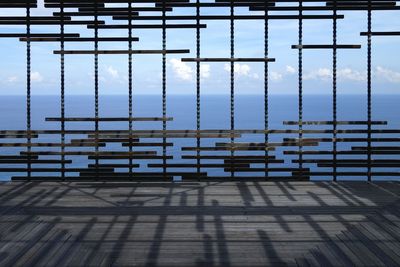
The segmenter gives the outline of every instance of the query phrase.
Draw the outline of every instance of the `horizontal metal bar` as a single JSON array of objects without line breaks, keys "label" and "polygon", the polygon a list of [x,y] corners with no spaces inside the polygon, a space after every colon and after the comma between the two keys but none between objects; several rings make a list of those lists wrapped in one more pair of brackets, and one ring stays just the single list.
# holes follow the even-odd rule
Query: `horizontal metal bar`
[{"label": "horizontal metal bar", "polygon": [[116,24],[111,24],[107,25],[88,25],[88,29],[92,29],[96,28],[101,29],[130,29],[128,28],[137,29],[164,29],[162,28],[171,29],[181,29],[202,28],[207,28],[207,24],[165,24],[167,25],[159,24],[131,24],[133,25],[125,24],[118,25]]},{"label": "horizontal metal bar", "polygon": [[367,35],[376,36],[400,36],[400,31],[384,31],[380,32],[376,31],[374,32],[361,32],[360,35],[363,36],[369,36]]},{"label": "horizontal metal bar", "polygon": [[335,49],[333,48],[340,49],[360,49],[361,47],[361,45],[292,45],[292,49]]},{"label": "horizontal metal bar", "polygon": [[22,37],[19,41],[25,42],[29,40],[29,41],[34,42],[62,42],[60,41],[69,42],[96,42],[94,41],[101,42],[120,42],[135,41],[133,42],[139,41],[139,38],[135,37],[130,38],[126,37],[100,37],[96,38],[92,37],[28,37]]},{"label": "horizontal metal bar", "polygon": [[182,58],[181,61],[184,62],[275,62],[275,59],[273,58]]},{"label": "horizontal metal bar", "polygon": [[93,122],[97,121],[102,122],[115,122],[136,121],[144,121],[142,122],[151,121],[173,121],[173,117],[98,117],[100,118],[92,117],[81,117],[59,118],[61,117],[56,118],[52,118],[48,117],[50,118],[46,118],[46,121],[59,122]]},{"label": "horizontal metal bar", "polygon": [[334,125],[332,124],[341,125],[370,125],[368,124],[375,125],[387,125],[387,121],[304,121],[300,122],[296,121],[284,121],[283,124],[286,125]]},{"label": "horizontal metal bar", "polygon": [[55,54],[79,54],[84,55],[103,54],[114,54],[112,55],[119,54],[177,54],[190,53],[190,50],[186,49],[176,49],[174,50],[66,50],[60,51],[62,50],[56,50],[52,52]]}]

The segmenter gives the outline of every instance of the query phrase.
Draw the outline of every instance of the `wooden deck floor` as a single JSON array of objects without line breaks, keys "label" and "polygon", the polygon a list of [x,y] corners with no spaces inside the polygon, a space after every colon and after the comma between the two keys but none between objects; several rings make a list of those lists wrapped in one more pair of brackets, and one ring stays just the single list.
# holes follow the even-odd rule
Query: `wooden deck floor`
[{"label": "wooden deck floor", "polygon": [[400,183],[393,182],[371,183],[358,182],[338,183],[318,182],[253,182],[131,183],[0,183],[0,266],[100,266],[264,266],[268,265],[335,266],[367,265],[372,266],[400,266]]}]

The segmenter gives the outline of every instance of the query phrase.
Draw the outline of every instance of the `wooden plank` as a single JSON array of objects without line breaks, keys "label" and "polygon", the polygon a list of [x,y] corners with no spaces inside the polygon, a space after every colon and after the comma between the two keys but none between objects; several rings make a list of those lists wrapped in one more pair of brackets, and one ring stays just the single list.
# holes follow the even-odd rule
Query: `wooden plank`
[{"label": "wooden plank", "polygon": [[[76,182],[68,181],[57,183],[48,182],[34,183],[24,191],[17,192],[6,201],[1,201],[0,210],[8,210],[7,216],[0,216],[0,249],[8,254],[2,263],[18,265],[47,264],[85,266],[92,264],[109,266],[111,261],[116,265],[145,265],[151,263],[147,255],[157,252],[157,261],[176,266],[198,266],[198,259],[204,259],[205,241],[209,247],[227,246],[229,253],[229,263],[239,265],[264,266],[269,264],[292,265],[297,262],[309,266],[325,264],[352,265],[398,265],[398,251],[399,241],[390,234],[399,226],[400,220],[390,221],[376,215],[398,205],[399,198],[368,183],[347,183],[343,184],[320,182],[221,182],[217,183],[203,182],[188,182],[176,183],[151,181],[150,175],[147,182],[129,182],[128,178],[108,182]],[[13,187],[18,190],[19,183],[2,183],[0,187],[0,196]],[[367,200],[362,204],[345,202],[345,198],[351,195]],[[370,229],[361,236],[354,229],[363,229],[371,223],[371,218],[375,224],[374,232]],[[349,190],[349,194],[337,194],[329,187],[336,188],[342,186]],[[222,251],[217,250],[212,254],[217,263]],[[198,227],[201,220],[203,225],[202,231]],[[12,211],[9,206],[20,206]],[[198,202],[199,197],[203,198],[202,202]],[[227,262],[227,257],[220,262]],[[42,221],[38,222],[39,214]]]}]

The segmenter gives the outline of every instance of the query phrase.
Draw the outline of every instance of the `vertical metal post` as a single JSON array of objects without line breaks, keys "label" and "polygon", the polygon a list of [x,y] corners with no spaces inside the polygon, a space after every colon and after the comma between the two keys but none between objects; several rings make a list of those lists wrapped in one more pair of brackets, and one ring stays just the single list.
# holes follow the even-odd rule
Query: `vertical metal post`
[{"label": "vertical metal post", "polygon": [[367,172],[368,176],[368,181],[372,181],[371,168],[371,133],[372,107],[372,4],[371,0],[368,0],[367,25],[367,30],[368,34],[367,41],[367,83],[367,117],[368,123],[367,146],[367,160],[368,168]]},{"label": "vertical metal post", "polygon": [[99,178],[99,146],[98,142],[99,138],[99,83],[98,66],[99,62],[98,57],[98,22],[98,0],[95,0],[94,15],[94,50],[94,66],[95,98],[95,150],[96,154],[95,167],[96,176],[95,176],[98,181]]},{"label": "vertical metal post", "polygon": [[28,180],[31,180],[32,169],[31,158],[31,140],[32,142],[31,133],[31,77],[31,43],[30,39],[31,35],[31,21],[30,4],[31,3],[27,2],[26,13],[26,23],[27,21],[26,28],[27,41],[26,52],[27,66],[26,72],[27,86],[26,109],[26,117],[27,139],[27,172]]},{"label": "vertical metal post", "polygon": [[332,104],[333,112],[333,150],[333,180],[337,182],[337,0],[334,0],[333,3],[333,61],[332,72],[333,94],[333,106]]},{"label": "vertical metal post", "polygon": [[[269,173],[269,150],[268,152],[269,146],[269,94],[269,85],[268,81],[269,75],[269,64],[267,60],[264,63],[264,124],[265,134],[264,138],[265,148],[265,178],[268,179]],[[269,13],[268,0],[265,3],[265,8],[264,31],[264,57],[266,60],[269,56],[269,19],[268,17]]]},{"label": "vertical metal post", "polygon": [[64,32],[64,0],[60,0],[60,21],[61,19],[60,28],[60,48],[61,52],[60,57],[60,75],[61,97],[60,101],[61,107],[61,162],[61,169],[62,167],[61,176],[62,180],[65,180],[65,58],[64,51],[65,47]]},{"label": "vertical metal post", "polygon": [[132,133],[133,127],[133,78],[132,80],[133,72],[133,59],[132,48],[133,44],[132,39],[132,4],[133,3],[129,2],[128,9],[129,9],[128,14],[129,14],[128,29],[128,51],[129,49],[128,58],[128,91],[129,113],[129,178],[133,180],[133,146],[132,139],[133,131]]},{"label": "vertical metal post", "polygon": [[235,174],[234,169],[235,164],[234,163],[234,145],[235,139],[234,135],[235,125],[235,100],[234,95],[235,83],[234,78],[235,80],[234,67],[234,62],[233,60],[235,56],[235,50],[234,35],[235,37],[234,28],[235,24],[234,23],[234,0],[230,0],[230,56],[231,60],[230,65],[230,117],[231,123],[230,121],[231,127],[231,144],[230,148],[231,154],[231,178],[233,178]]},{"label": "vertical metal post", "polygon": [[165,39],[167,38],[166,31],[166,4],[165,0],[163,0],[162,3],[162,48],[163,52],[162,57],[162,102],[163,124],[163,175],[164,179],[166,178],[167,168],[167,158],[166,160],[167,153],[166,140],[167,142],[166,136],[167,124],[166,119],[167,115],[166,104],[166,95],[167,91],[166,84],[166,48],[167,50],[166,44],[167,40]]},{"label": "vertical metal post", "polygon": [[300,178],[303,178],[303,170],[302,172],[303,164],[302,144],[303,132],[303,80],[302,82],[303,76],[303,50],[302,46],[303,32],[303,1],[299,0],[299,13],[298,36],[299,47],[298,54],[298,126],[299,134],[298,132],[299,141],[298,139],[299,145],[299,170]]},{"label": "vertical metal post", "polygon": [[200,137],[201,119],[201,98],[200,100],[201,94],[201,82],[200,63],[199,59],[201,54],[201,50],[200,19],[200,0],[196,0],[196,56],[197,59],[196,64],[196,122],[197,136],[196,140],[197,150],[197,176],[200,181],[200,173],[201,169],[200,166],[201,162],[200,157],[200,151],[201,141]]}]

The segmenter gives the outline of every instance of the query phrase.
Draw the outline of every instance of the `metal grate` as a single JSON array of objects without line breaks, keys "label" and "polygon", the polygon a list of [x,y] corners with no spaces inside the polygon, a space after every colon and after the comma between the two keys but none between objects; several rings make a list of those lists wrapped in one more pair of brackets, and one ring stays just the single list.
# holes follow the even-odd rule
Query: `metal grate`
[{"label": "metal grate", "polygon": [[[400,133],[399,129],[379,128],[373,127],[386,125],[387,121],[374,121],[372,111],[372,36],[400,36],[398,31],[377,32],[372,30],[372,15],[374,11],[399,11],[398,1],[359,0],[355,1],[337,0],[324,1],[312,0],[277,0],[273,1],[255,0],[248,1],[234,0],[196,1],[182,0],[45,0],[45,7],[59,9],[50,16],[31,16],[31,10],[37,8],[37,1],[31,0],[0,1],[0,8],[18,8],[26,11],[26,16],[1,16],[1,25],[26,25],[26,33],[0,33],[0,38],[17,38],[26,43],[26,90],[26,131],[0,130],[1,147],[24,147],[17,155],[2,155],[0,159],[0,172],[21,173],[12,177],[14,180],[170,180],[177,175],[184,179],[213,180],[260,179],[307,180],[314,176],[330,178],[335,181],[340,177],[365,177],[369,182],[375,177],[399,177],[400,160],[392,157],[400,154],[399,138],[391,136]],[[338,20],[344,19],[343,11],[363,11],[367,17],[366,32],[362,32],[360,36],[366,36],[367,53],[366,58],[367,79],[366,88],[367,100],[366,121],[337,121],[337,79],[338,49],[360,49],[360,44],[338,44]],[[298,20],[298,43],[291,47],[298,50],[298,121],[283,121],[284,126],[296,126],[289,129],[270,129],[269,112],[269,64],[275,62],[275,58],[270,58],[269,24],[271,20]],[[168,31],[192,28],[195,32],[195,58],[181,57],[182,62],[195,62],[196,87],[196,129],[171,130],[166,126],[174,118],[168,117],[167,100],[167,55],[172,54],[182,55],[191,52],[187,48],[168,49]],[[60,49],[53,52],[60,57],[60,117],[46,118],[46,122],[60,122],[60,130],[33,130],[31,120],[31,42],[54,42],[60,44]],[[314,49],[332,49],[332,121],[305,121],[303,114],[303,52]],[[264,64],[264,112],[264,129],[235,129],[235,62],[257,62]],[[230,65],[230,128],[217,130],[202,129],[201,104],[201,62],[222,62]],[[93,55],[94,87],[94,117],[65,117],[65,55]],[[127,55],[128,81],[128,117],[101,117],[99,111],[99,56]],[[161,58],[162,80],[161,88],[162,100],[162,114],[158,117],[135,117],[133,110],[134,73],[133,64],[135,54],[159,54]],[[243,20],[257,20],[264,24],[264,33],[260,35],[264,42],[264,56],[251,58],[235,57],[235,22]],[[229,22],[230,57],[213,58],[202,57],[201,32],[210,20]],[[332,20],[332,44],[303,44],[304,20]],[[135,36],[135,29],[140,29],[161,31],[161,49],[135,49],[133,45],[141,39]],[[195,146],[178,147],[180,153],[172,155],[167,148],[175,146],[171,139],[186,138],[195,141]],[[79,25],[93,31],[93,36],[82,36],[77,33],[65,33],[65,25]],[[90,50],[65,50],[65,42],[92,42],[94,47]],[[59,25],[59,33],[31,33],[31,27],[38,25]],[[127,44],[127,50],[99,50],[100,42],[122,42]],[[161,122],[162,130],[138,130],[133,126],[137,122]],[[68,122],[94,122],[94,130],[68,130]],[[100,129],[100,122],[128,122],[126,129],[104,130]],[[229,9],[229,15],[202,15],[202,9],[225,7]],[[127,29],[127,36],[99,37],[99,29],[112,32],[119,29]],[[41,135],[55,135],[60,137],[60,143],[41,143],[36,141]],[[88,167],[80,168],[73,167],[73,157],[86,156],[88,160]],[[239,142],[244,135],[263,135],[263,141],[257,143]],[[340,143],[364,143],[366,146],[353,146],[349,149],[338,149]],[[296,156],[289,162],[274,152],[283,148],[283,154]],[[114,151],[106,149],[111,144],[119,143],[126,150]],[[184,15],[171,15],[172,10],[177,9],[189,11]],[[209,169],[219,169],[224,175],[210,175]],[[271,134],[282,137],[282,142],[271,142]],[[324,150],[319,146],[324,143],[332,144],[332,150]],[[85,147],[83,151],[68,151],[66,147]],[[204,146],[204,138],[213,141],[214,146]],[[235,12],[237,8],[247,8],[247,14]],[[307,138],[308,134],[320,134],[322,138]],[[74,135],[86,135],[85,139],[73,139]],[[325,129],[313,129],[308,126],[322,125]],[[22,142],[13,143],[6,139],[18,139]],[[344,155],[353,155],[352,159],[340,158]],[[190,23],[172,23],[171,21],[190,21]],[[375,160],[374,155],[388,156]],[[38,164],[47,164],[48,167],[34,167]],[[42,175],[46,173],[58,173],[54,176]],[[183,161],[176,163],[177,158],[194,162]],[[296,134],[297,138],[284,137]],[[141,146],[148,150],[136,150]],[[26,167],[11,167],[22,164]],[[110,18],[116,22],[109,24]],[[59,148],[58,152],[49,148]],[[80,17],[92,17],[87,20]]]}]

